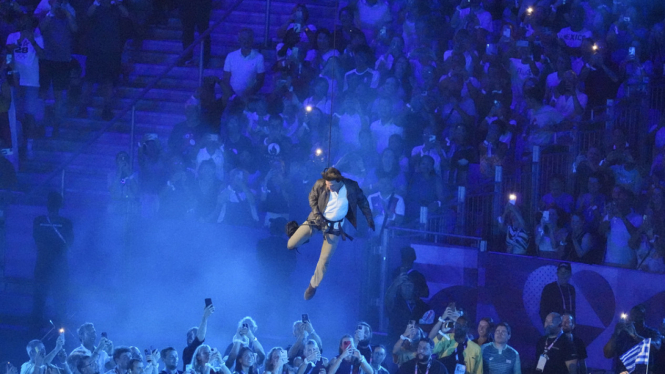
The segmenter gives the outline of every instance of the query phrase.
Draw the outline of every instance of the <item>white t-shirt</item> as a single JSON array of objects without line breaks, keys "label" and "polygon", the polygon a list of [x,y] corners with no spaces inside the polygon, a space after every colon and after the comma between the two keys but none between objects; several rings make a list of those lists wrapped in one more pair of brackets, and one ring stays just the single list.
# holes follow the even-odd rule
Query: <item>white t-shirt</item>
[{"label": "white t-shirt", "polygon": [[[575,108],[573,96],[567,97],[564,95],[560,95],[556,100],[555,107],[558,112],[565,118],[575,118]],[[586,94],[576,91],[577,97],[579,101],[582,108],[586,108],[588,98]]]},{"label": "white t-shirt", "polygon": [[343,138],[344,143],[358,147],[360,146],[359,139],[359,134],[362,128],[362,121],[361,116],[357,113],[352,115],[346,114],[338,115],[336,112],[335,114],[339,119],[339,129],[341,134]]},{"label": "white t-shirt", "polygon": [[[16,70],[20,73],[20,86],[39,87],[39,59],[35,50],[31,42],[25,39],[21,43],[21,47],[13,50],[15,65]],[[8,35],[6,45],[16,45],[20,37],[20,32],[16,32]],[[43,48],[44,44],[42,36],[37,34],[37,31],[34,37],[37,44]]]},{"label": "white t-shirt", "polygon": [[551,90],[555,89],[559,84],[561,81],[558,76],[558,72],[554,72],[550,74],[549,74],[546,79],[546,87]]},{"label": "white t-shirt", "polygon": [[212,159],[216,166],[216,175],[220,180],[224,180],[224,164],[223,147],[218,148],[214,151],[213,155],[210,155],[206,147],[202,147],[199,151],[196,159],[197,171],[202,162],[207,160]]},{"label": "white t-shirt", "polygon": [[325,211],[323,212],[323,216],[330,221],[339,221],[343,219],[348,212],[348,207],[347,190],[344,184],[338,192],[330,191],[329,198]]},{"label": "white t-shirt", "polygon": [[[525,81],[530,78],[535,76],[533,73],[529,64],[523,64],[520,59],[512,58],[510,59],[511,63],[511,77],[513,97],[513,102],[512,107],[514,108],[523,101],[523,86]],[[536,62],[536,65],[540,72],[542,70],[542,65],[540,62]]]},{"label": "white t-shirt", "polygon": [[393,123],[383,124],[380,119],[370,124],[370,129],[376,141],[376,149],[378,154],[380,154],[387,148],[389,143],[389,139],[393,134],[397,134],[403,137],[403,128],[398,126]]},{"label": "white t-shirt", "polygon": [[[29,361],[24,363],[21,366],[20,374],[32,374],[32,373],[34,369],[35,365],[33,362]],[[39,372],[40,374],[45,372],[45,365],[41,365]]]},{"label": "white t-shirt", "polygon": [[360,26],[363,31],[369,31],[371,32],[378,27],[386,24],[392,19],[389,6],[385,0],[378,0],[375,5],[371,6],[364,0],[360,0],[357,4]]},{"label": "white t-shirt", "polygon": [[[376,225],[376,230],[373,232],[377,235],[380,233],[383,222],[385,218],[385,209],[390,202],[388,200],[390,196],[383,196],[378,192],[368,196],[368,200],[372,212],[375,216],[374,220]],[[395,220],[396,216],[405,216],[405,206],[404,199],[395,193],[393,196],[396,200],[394,211],[388,216],[387,220]]]},{"label": "white t-shirt", "polygon": [[235,92],[240,95],[244,94],[246,90],[253,86],[256,82],[257,75],[265,72],[264,59],[263,55],[253,49],[247,57],[243,56],[240,49],[228,54],[225,60],[224,67],[224,71],[231,73],[230,84]]},{"label": "white t-shirt", "polygon": [[420,145],[413,148],[411,154],[412,157],[418,155],[423,156],[427,155],[433,158],[434,162],[434,169],[438,172],[436,173],[440,173],[440,166],[441,158],[437,152],[434,148],[430,148],[426,153],[424,150],[425,145]]},{"label": "white t-shirt", "polygon": [[[634,265],[636,258],[636,254],[634,250],[629,247],[628,242],[630,238],[630,234],[627,229],[623,221],[619,218],[614,217],[610,221],[610,230],[607,237],[607,249],[605,259],[605,263],[628,266]],[[626,218],[635,228],[639,228],[642,223],[642,217],[632,211]]]},{"label": "white t-shirt", "polygon": [[592,37],[592,32],[584,28],[579,31],[572,31],[570,27],[562,28],[557,35],[559,39],[562,39],[567,46],[573,48],[578,48],[581,46],[583,39],[590,38]]}]

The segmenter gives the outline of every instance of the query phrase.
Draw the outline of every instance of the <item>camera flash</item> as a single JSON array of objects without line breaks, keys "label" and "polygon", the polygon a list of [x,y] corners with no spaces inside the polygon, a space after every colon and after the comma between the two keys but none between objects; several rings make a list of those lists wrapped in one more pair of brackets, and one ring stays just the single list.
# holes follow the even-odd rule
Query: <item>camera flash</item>
[{"label": "camera flash", "polygon": [[311,112],[313,108],[312,107],[311,105],[307,105],[305,108],[305,109],[307,112]]},{"label": "camera flash", "polygon": [[510,194],[509,197],[509,199],[514,201],[515,199],[516,201],[517,197],[515,194]]},{"label": "camera flash", "polygon": [[621,315],[621,319],[625,319],[623,320],[627,319],[627,315],[626,313],[622,313]]},{"label": "camera flash", "polygon": [[597,44],[593,44],[592,48],[594,51],[598,50],[598,46]]},{"label": "camera flash", "polygon": [[532,12],[534,11],[533,7],[528,7],[526,10],[528,14],[534,13]]},{"label": "camera flash", "polygon": [[65,332],[64,328],[60,328],[59,331],[60,334],[63,334]]},{"label": "camera flash", "polygon": [[315,152],[316,156],[320,156],[322,153],[322,149],[318,148],[317,148]]}]

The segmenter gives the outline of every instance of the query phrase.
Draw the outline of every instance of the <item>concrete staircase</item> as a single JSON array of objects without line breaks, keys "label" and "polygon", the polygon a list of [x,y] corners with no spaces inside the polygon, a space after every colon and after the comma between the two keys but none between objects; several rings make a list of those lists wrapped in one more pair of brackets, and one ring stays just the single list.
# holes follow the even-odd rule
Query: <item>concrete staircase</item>
[{"label": "concrete staircase", "polygon": [[[129,151],[131,117],[129,112],[96,142],[88,148],[65,170],[64,179],[65,194],[71,203],[103,205],[106,201],[106,176],[114,167],[114,155],[121,150]],[[128,78],[117,88],[114,109],[116,115],[130,104],[135,97],[173,62],[182,51],[180,22],[173,11],[166,27],[152,27],[139,47],[129,42],[122,59],[132,68]],[[237,49],[236,35],[239,29],[247,27],[255,31],[256,47],[266,56],[266,69],[270,68],[275,61],[274,44],[278,27],[288,20],[297,1],[293,0],[270,1],[270,30],[267,45],[265,40],[266,0],[245,0],[212,34],[212,60],[209,68],[203,74],[222,76],[223,61],[227,53]],[[174,124],[184,120],[184,103],[198,87],[198,67],[174,67],[136,106],[135,142],[139,141],[145,132],[156,132],[164,142]],[[100,119],[101,98],[95,94],[88,119],[70,118],[58,138],[37,139],[34,146],[34,158],[21,164],[19,176],[19,190],[28,191],[42,183],[50,173],[77,151],[107,123]],[[318,0],[307,4],[310,14],[310,23],[331,29],[337,13],[335,0]],[[231,0],[223,0],[223,4],[215,0],[211,17],[211,24],[220,19],[236,2]],[[59,175],[48,184],[48,188],[61,189],[63,177]],[[267,87],[272,83],[269,75],[266,80]],[[198,46],[193,53],[198,57]]]}]

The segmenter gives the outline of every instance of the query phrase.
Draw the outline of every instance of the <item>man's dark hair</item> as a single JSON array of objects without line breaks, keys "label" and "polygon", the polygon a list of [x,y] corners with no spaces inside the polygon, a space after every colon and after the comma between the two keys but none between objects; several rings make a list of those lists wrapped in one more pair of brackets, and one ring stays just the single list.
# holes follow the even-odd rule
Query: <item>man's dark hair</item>
[{"label": "man's dark hair", "polygon": [[130,348],[125,346],[121,346],[114,349],[112,357],[116,362],[120,357],[122,354],[127,353],[131,353],[131,349]]},{"label": "man's dark hair", "polygon": [[426,337],[419,339],[418,344],[420,344],[422,342],[426,342],[432,349],[434,348],[434,344],[433,340]]},{"label": "man's dark hair", "polygon": [[501,326],[505,327],[509,335],[513,335],[511,333],[511,329],[510,325],[506,322],[501,322],[496,325],[495,329]]},{"label": "man's dark hair", "polygon": [[143,360],[139,359],[134,358],[129,361],[128,368],[129,371],[133,370],[135,364],[137,363],[141,363],[142,361]]},{"label": "man's dark hair", "polygon": [[384,349],[384,350],[387,354],[387,350],[384,345],[378,344],[380,345],[376,345],[372,347],[372,352],[373,352],[378,348]]},{"label": "man's dark hair", "polygon": [[341,172],[337,169],[333,167],[329,167],[324,170],[321,174],[323,179],[327,181],[334,181],[338,182],[342,180],[343,176],[342,178]]},{"label": "man's dark hair", "polygon": [[468,321],[467,317],[462,315],[463,316],[458,317],[456,321],[456,323],[464,323],[468,328]]},{"label": "man's dark hair", "polygon": [[160,352],[160,357],[163,361],[166,356],[167,356],[170,351],[175,351],[175,348],[171,347],[169,347],[162,349]]}]

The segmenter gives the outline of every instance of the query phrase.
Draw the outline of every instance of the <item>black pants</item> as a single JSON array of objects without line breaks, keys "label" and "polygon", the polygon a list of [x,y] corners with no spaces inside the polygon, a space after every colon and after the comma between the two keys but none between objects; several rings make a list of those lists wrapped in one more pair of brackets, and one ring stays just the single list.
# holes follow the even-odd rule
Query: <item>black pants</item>
[{"label": "black pants", "polygon": [[[56,320],[60,323],[64,323],[66,318],[69,283],[69,272],[66,258],[56,259],[49,259],[49,260],[38,258],[34,275],[34,287],[33,310],[32,316],[34,324],[39,324],[48,319]],[[54,314],[46,317],[45,312],[46,299],[49,295],[53,298]]]},{"label": "black pants", "polygon": [[[183,50],[189,47],[194,41],[195,30],[200,34],[207,30],[209,26],[212,6],[207,4],[202,6],[190,6],[180,11],[183,30],[182,33],[182,38]],[[203,41],[204,63],[208,63],[211,55],[211,38],[209,34]],[[191,60],[193,56],[192,51],[183,57],[183,61]]]}]

